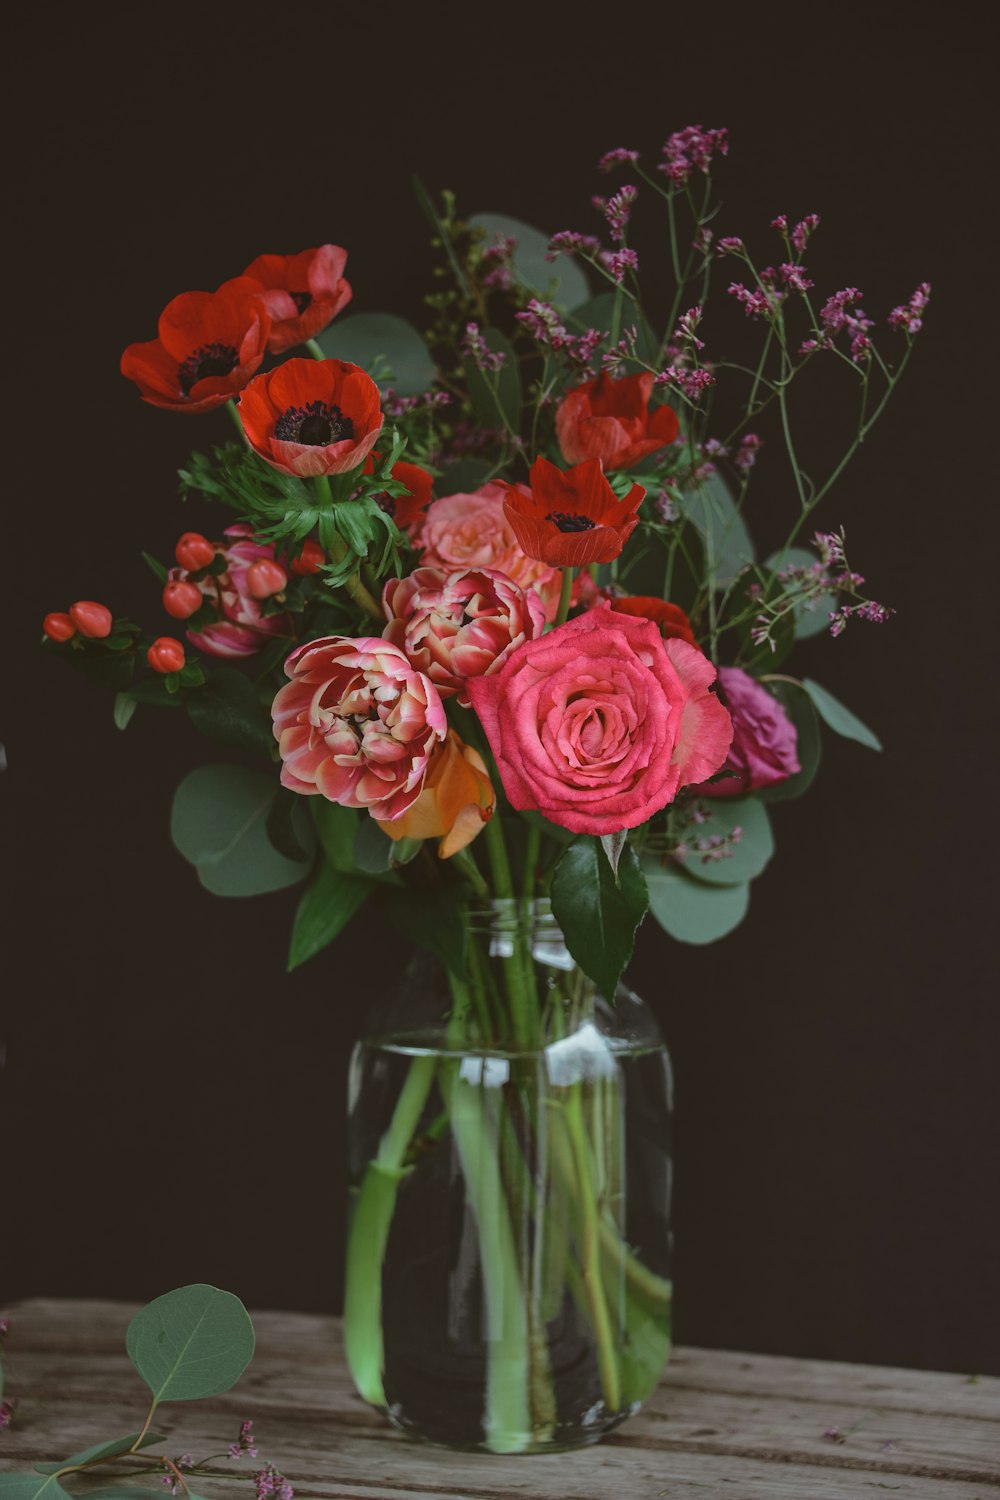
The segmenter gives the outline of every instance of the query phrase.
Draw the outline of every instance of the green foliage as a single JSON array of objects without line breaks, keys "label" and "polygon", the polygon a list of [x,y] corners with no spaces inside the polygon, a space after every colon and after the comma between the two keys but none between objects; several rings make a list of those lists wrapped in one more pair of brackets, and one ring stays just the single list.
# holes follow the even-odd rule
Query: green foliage
[{"label": "green foliage", "polygon": [[399,880],[393,870],[397,862],[395,842],[378,826],[377,821],[369,815],[363,815],[357,825],[353,850],[354,868],[373,878],[394,881]]},{"label": "green foliage", "polygon": [[739,925],[746,913],[749,903],[749,884],[735,885],[712,884],[691,878],[673,865],[644,860],[643,867],[648,887],[650,911],[662,928],[676,940],[695,945],[703,945],[719,940]]},{"label": "green foliage", "polygon": [[498,371],[481,371],[469,357],[464,362],[464,372],[470,400],[476,420],[484,427],[496,429],[507,428],[516,434],[519,429],[523,400],[522,385],[517,357],[509,340],[495,328],[486,328],[482,333],[482,338],[491,351],[505,355],[504,363]]},{"label": "green foliage", "polygon": [[308,814],[308,808],[303,805],[306,800],[303,796],[279,785],[276,791],[266,823],[267,835],[273,847],[287,858],[300,861],[311,859],[316,849],[316,836],[313,824]]},{"label": "green foliage", "polygon": [[367,814],[329,801],[320,795],[309,799],[310,807],[326,860],[335,869],[347,874],[356,873],[357,869],[354,856],[355,841],[361,817],[369,818]]},{"label": "green foliage", "polygon": [[398,316],[382,313],[361,313],[338,319],[316,338],[326,357],[350,361],[368,371],[382,388],[391,387],[401,396],[419,395],[428,390],[436,378],[436,367],[422,335],[408,322]]},{"label": "green foliage", "polygon": [[739,841],[733,844],[727,857],[706,861],[703,855],[693,848],[680,864],[685,874],[713,885],[740,885],[758,876],[767,865],[774,852],[774,842],[767,811],[756,796],[700,799],[699,805],[706,817],[706,821],[693,826],[686,840],[690,847],[693,837],[728,839],[736,826],[742,830]]},{"label": "green foliage", "polygon": [[411,941],[433,953],[442,960],[450,971],[465,978],[465,930],[462,905],[462,894],[458,886],[451,884],[438,886],[411,886],[379,889],[379,904],[398,931]]},{"label": "green foliage", "polygon": [[214,668],[203,686],[185,695],[185,707],[194,726],[206,736],[228,745],[265,755],[269,759],[273,759],[277,748],[273,733],[270,715],[261,703],[252,682],[243,672],[234,667]]},{"label": "green foliage", "polygon": [[373,882],[344,873],[323,859],[314,877],[302,895],[295,917],[287,966],[289,971],[298,967],[319,952],[337,937],[373,890]]},{"label": "green foliage", "polygon": [[474,457],[466,457],[447,467],[435,487],[437,494],[441,496],[472,492],[486,483],[496,474],[496,465],[488,460]]},{"label": "green foliage", "polygon": [[495,213],[477,213],[468,219],[469,227],[485,230],[491,243],[497,236],[516,239],[517,243],[512,258],[513,273],[520,286],[529,293],[540,297],[563,309],[573,309],[589,301],[590,291],[585,273],[571,257],[561,256],[552,261],[547,260],[549,236],[518,219]]},{"label": "green foliage", "polygon": [[796,748],[801,770],[784,781],[757,791],[756,796],[766,803],[792,800],[802,795],[810,786],[816,774],[821,756],[821,738],[817,713],[809,695],[800,685],[787,681],[764,681],[764,685],[783,705],[796,730],[797,742]]},{"label": "green foliage", "polygon": [[716,582],[724,584],[731,581],[746,564],[754,560],[754,548],[749,532],[722,476],[716,470],[683,492],[683,510],[704,539],[706,554],[712,557]]},{"label": "green foliage", "polygon": [[[277,850],[268,837],[267,822],[278,791],[277,777],[232,765],[211,765],[198,768],[186,776],[175,793],[171,817],[171,835],[176,848],[195,866],[202,884],[215,895],[248,896],[285,888],[302,880],[309,871],[309,860],[291,859]],[[307,848],[311,832],[307,808],[296,814],[296,832],[302,846]]]},{"label": "green foliage", "polygon": [[55,1476],[40,1477],[36,1474],[6,1473],[0,1475],[0,1500],[71,1500],[69,1492],[59,1484]]},{"label": "green foliage", "polygon": [[828,691],[811,679],[805,678],[802,684],[823,721],[840,736],[853,740],[873,750],[880,751],[883,747],[876,735],[856,716]]},{"label": "green foliage", "polygon": [[138,1431],[122,1437],[95,1445],[58,1462],[36,1465],[36,1472],[43,1474],[56,1474],[68,1468],[86,1465],[103,1458],[113,1458],[127,1452],[134,1452],[166,1440],[164,1435],[148,1430],[141,1437]]},{"label": "green foliage", "polygon": [[138,705],[138,701],[135,696],[126,692],[119,692],[115,697],[113,710],[114,722],[117,728],[124,731],[127,727]]},{"label": "green foliage", "polygon": [[551,888],[552,911],[565,936],[568,949],[581,968],[596,983],[604,996],[613,1003],[618,982],[632,954],[635,932],[648,906],[646,884],[637,856],[629,843],[621,853],[616,877],[597,837],[580,836],[566,849],[556,869]]},{"label": "green foliage", "polygon": [[[795,639],[807,639],[823,632],[829,628],[830,596],[822,595],[807,605],[798,605],[793,611]],[[763,566],[772,573],[791,568],[811,569],[817,562],[816,554],[801,548],[792,547],[772,554]]]},{"label": "green foliage", "polygon": [[635,373],[649,365],[659,368],[659,340],[639,308],[627,297],[620,297],[613,291],[607,291],[576,307],[566,322],[570,329],[581,334],[593,328],[610,335],[618,302],[619,332],[626,327],[636,326],[635,359],[626,359],[622,365],[622,373]]},{"label": "green foliage", "polygon": [[163,1295],[138,1311],[129,1326],[125,1343],[130,1360],[152,1391],[154,1402],[198,1399],[225,1393],[237,1382],[254,1354],[254,1329],[244,1306],[235,1295],[205,1284],[192,1284]]}]

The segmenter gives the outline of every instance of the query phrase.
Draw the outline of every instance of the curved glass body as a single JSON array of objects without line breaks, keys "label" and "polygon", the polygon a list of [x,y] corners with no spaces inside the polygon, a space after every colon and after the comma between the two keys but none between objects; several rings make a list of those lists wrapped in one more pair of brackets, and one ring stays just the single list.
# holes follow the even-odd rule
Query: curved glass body
[{"label": "curved glass body", "polygon": [[348,1242],[345,1329],[348,1360],[359,1391],[406,1431],[455,1447],[498,1452],[538,1452],[595,1441],[642,1405],[659,1381],[669,1348],[670,1069],[652,1013],[623,986],[611,1008],[575,966],[547,909],[540,903],[526,913],[499,902],[489,916],[469,925],[461,969],[420,956],[406,974],[393,1017],[355,1048],[350,1071],[349,1146],[352,1217]]}]

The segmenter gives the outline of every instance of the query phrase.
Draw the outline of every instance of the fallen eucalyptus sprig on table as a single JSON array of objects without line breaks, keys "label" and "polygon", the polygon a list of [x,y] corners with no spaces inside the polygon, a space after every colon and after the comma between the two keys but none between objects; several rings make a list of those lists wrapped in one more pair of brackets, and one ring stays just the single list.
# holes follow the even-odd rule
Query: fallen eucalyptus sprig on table
[{"label": "fallen eucalyptus sprig on table", "polygon": [[[252,1421],[243,1421],[238,1437],[225,1451],[197,1461],[189,1453],[176,1456],[145,1451],[169,1439],[152,1428],[157,1408],[165,1402],[193,1400],[219,1395],[235,1386],[254,1355],[254,1328],[245,1307],[235,1295],[205,1284],[191,1284],[160,1296],[136,1313],[127,1330],[126,1347],[131,1362],[152,1393],[143,1423],[137,1431],[101,1442],[61,1460],[36,1465],[34,1472],[0,1474],[0,1500],[74,1500],[61,1481],[113,1465],[119,1470],[115,1481],[105,1489],[87,1491],[88,1500],[149,1500],[158,1493],[133,1481],[154,1474],[173,1495],[182,1494],[186,1500],[201,1500],[192,1483],[202,1477],[234,1477],[231,1472],[209,1467],[217,1459],[257,1458]],[[269,1463],[252,1474],[257,1500],[293,1500],[293,1486]]]}]

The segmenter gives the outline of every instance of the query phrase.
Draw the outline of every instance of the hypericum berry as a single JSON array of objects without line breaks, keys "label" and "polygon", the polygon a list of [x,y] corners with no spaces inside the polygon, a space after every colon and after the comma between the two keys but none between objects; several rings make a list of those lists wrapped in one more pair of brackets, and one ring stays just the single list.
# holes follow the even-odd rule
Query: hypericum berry
[{"label": "hypericum berry", "polygon": [[261,559],[251,564],[247,572],[247,588],[252,597],[259,600],[266,599],[281,592],[286,586],[288,581],[286,572],[277,562],[267,559]]},{"label": "hypericum berry", "polygon": [[181,580],[171,580],[164,586],[162,598],[163,607],[168,614],[177,619],[187,619],[201,607],[202,595],[196,584]]},{"label": "hypericum berry", "polygon": [[70,640],[76,633],[76,627],[68,614],[63,612],[50,612],[45,617],[43,623],[43,632],[50,639],[60,643]]},{"label": "hypericum berry", "polygon": [[69,614],[71,622],[79,633],[85,637],[101,639],[109,636],[113,623],[113,618],[110,610],[102,604],[92,601],[78,601],[70,607]]},{"label": "hypericum berry", "polygon": [[172,637],[160,637],[155,640],[147,651],[147,661],[153,670],[164,675],[179,672],[185,664],[185,652],[182,643]]},{"label": "hypericum berry", "polygon": [[197,571],[208,566],[214,560],[215,548],[202,534],[191,531],[183,534],[178,541],[175,548],[175,556],[178,564],[188,572]]},{"label": "hypericum berry", "polygon": [[291,571],[298,576],[308,575],[316,573],[326,560],[326,556],[321,546],[309,537],[304,543],[300,555],[291,562]]}]

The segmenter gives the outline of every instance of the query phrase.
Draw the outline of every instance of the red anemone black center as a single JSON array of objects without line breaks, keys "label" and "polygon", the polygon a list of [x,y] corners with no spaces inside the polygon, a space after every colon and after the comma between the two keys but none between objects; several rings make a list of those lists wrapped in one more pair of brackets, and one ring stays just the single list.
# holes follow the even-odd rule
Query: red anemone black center
[{"label": "red anemone black center", "polygon": [[199,347],[191,353],[178,368],[178,381],[183,394],[187,396],[195,384],[202,379],[213,377],[223,377],[231,373],[238,363],[237,349],[229,345],[216,342]]},{"label": "red anemone black center", "polygon": [[354,435],[354,425],[352,419],[344,414],[336,404],[314,399],[303,406],[293,406],[286,409],[277,420],[274,433],[275,439],[310,446],[326,446],[339,441],[352,439]]},{"label": "red anemone black center", "polygon": [[554,524],[563,533],[587,531],[594,528],[596,523],[589,517],[579,514],[571,514],[559,512],[546,514],[546,520]]}]

